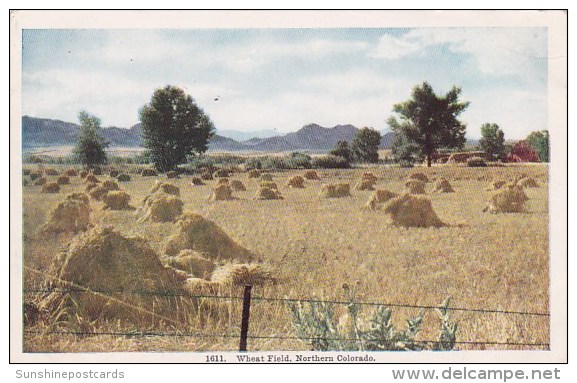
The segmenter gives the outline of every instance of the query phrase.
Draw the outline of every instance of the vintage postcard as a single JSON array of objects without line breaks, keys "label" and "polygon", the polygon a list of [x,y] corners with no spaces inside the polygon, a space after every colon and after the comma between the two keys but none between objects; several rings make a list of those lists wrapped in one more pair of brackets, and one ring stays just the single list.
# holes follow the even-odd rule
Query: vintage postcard
[{"label": "vintage postcard", "polygon": [[567,361],[567,14],[562,11],[12,11],[10,58],[11,249],[10,254],[11,362],[373,363],[518,362],[546,363]]}]

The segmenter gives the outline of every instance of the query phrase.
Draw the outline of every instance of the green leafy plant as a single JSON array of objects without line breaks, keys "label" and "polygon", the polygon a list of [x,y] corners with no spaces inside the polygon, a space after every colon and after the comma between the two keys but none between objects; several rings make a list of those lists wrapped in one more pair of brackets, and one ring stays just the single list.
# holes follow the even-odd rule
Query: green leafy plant
[{"label": "green leafy plant", "polygon": [[417,316],[407,319],[405,328],[401,329],[396,328],[392,323],[393,313],[392,309],[383,305],[379,305],[368,315],[363,315],[361,305],[355,299],[357,285],[351,286],[344,284],[343,288],[347,297],[346,316],[348,320],[346,324],[339,323],[339,319],[335,313],[335,307],[337,303],[313,300],[304,302],[300,301],[290,301],[288,306],[292,316],[292,320],[298,337],[310,345],[314,351],[410,351],[431,350],[444,351],[453,350],[456,343],[457,323],[451,321],[449,313],[450,296],[436,309],[440,319],[440,323],[438,340],[431,342],[418,341],[418,335],[422,328],[424,312],[420,312]]}]

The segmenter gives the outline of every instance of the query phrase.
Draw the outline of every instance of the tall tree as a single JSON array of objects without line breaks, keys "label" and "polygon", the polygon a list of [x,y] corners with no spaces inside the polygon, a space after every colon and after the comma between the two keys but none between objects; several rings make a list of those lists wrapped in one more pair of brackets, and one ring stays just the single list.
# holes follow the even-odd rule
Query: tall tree
[{"label": "tall tree", "polygon": [[420,148],[417,144],[409,140],[402,132],[395,134],[391,149],[391,153],[394,161],[400,165],[404,167],[412,167],[415,162],[419,162],[423,160]]},{"label": "tall tree", "polygon": [[172,170],[178,165],[186,162],[187,156],[204,153],[208,148],[208,143],[213,134],[214,127],[210,119],[194,101],[190,95],[186,95],[182,89],[168,85],[155,91],[150,102],[141,108],[140,115],[144,145],[149,151],[151,160],[159,171],[165,171]]},{"label": "tall tree", "polygon": [[505,151],[505,145],[504,132],[500,129],[498,125],[494,123],[486,123],[481,126],[481,133],[482,137],[479,142],[481,149],[491,156],[492,159],[500,159],[504,157]]},{"label": "tall tree", "polygon": [[542,131],[536,131],[532,132],[527,136],[526,140],[533,148],[537,153],[541,162],[549,162],[549,133],[547,129]]},{"label": "tall tree", "polygon": [[101,136],[101,121],[98,117],[91,115],[85,111],[81,111],[78,116],[81,125],[77,143],[73,151],[74,156],[78,162],[89,168],[92,168],[106,163],[107,157],[105,149],[110,144]]},{"label": "tall tree", "polygon": [[353,156],[357,161],[375,163],[379,161],[378,149],[381,141],[381,134],[377,131],[368,127],[364,127],[358,131],[353,139],[351,146],[351,149]]},{"label": "tall tree", "polygon": [[351,149],[347,141],[338,141],[334,149],[333,149],[328,153],[335,156],[339,156],[345,158],[349,163],[352,159],[352,154]]},{"label": "tall tree", "polygon": [[387,122],[394,132],[404,134],[409,141],[417,144],[422,154],[427,160],[427,166],[431,166],[432,155],[438,148],[462,148],[465,143],[465,135],[466,125],[456,118],[468,107],[469,102],[459,102],[459,96],[462,90],[455,86],[444,96],[439,96],[435,94],[432,88],[426,81],[422,85],[413,88],[411,99],[393,106],[393,112],[398,115],[399,121],[396,116],[391,116]]}]

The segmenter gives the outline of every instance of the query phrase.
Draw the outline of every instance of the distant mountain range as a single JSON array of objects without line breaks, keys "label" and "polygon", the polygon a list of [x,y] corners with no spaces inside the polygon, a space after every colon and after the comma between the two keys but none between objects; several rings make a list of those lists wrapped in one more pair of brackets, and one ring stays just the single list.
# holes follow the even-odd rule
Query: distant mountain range
[{"label": "distant mountain range", "polygon": [[[211,140],[209,146],[209,151],[326,151],[334,148],[338,141],[344,141],[351,142],[359,129],[352,125],[337,125],[331,128],[323,127],[317,124],[308,124],[297,131],[283,135],[270,136],[273,130],[250,132],[243,136],[244,132],[234,131],[218,131]],[[22,144],[24,148],[63,146],[75,145],[80,126],[76,124],[57,120],[24,116],[22,120]],[[114,147],[136,147],[141,146],[141,129],[140,124],[136,124],[129,128],[108,127],[102,129],[103,137]],[[389,132],[384,134],[381,143],[381,148],[390,148],[394,138],[394,133]],[[245,140],[239,140],[224,136],[223,134],[231,134],[237,137],[252,137]]]}]

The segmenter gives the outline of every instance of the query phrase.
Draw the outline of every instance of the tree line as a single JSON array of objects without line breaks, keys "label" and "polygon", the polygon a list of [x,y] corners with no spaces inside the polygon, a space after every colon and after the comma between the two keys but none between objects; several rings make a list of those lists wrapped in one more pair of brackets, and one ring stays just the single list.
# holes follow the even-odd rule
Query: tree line
[{"label": "tree line", "polygon": [[[448,150],[464,150],[466,125],[458,119],[471,103],[460,100],[461,88],[454,86],[445,95],[436,95],[429,83],[425,82],[413,88],[410,99],[392,106],[392,114],[386,122],[396,135],[391,150],[393,160],[402,166],[411,166],[415,163],[424,161],[430,167],[436,153]],[[193,98],[178,87],[168,85],[155,90],[149,102],[139,110],[144,145],[152,162],[157,170],[164,172],[175,169],[179,165],[187,162],[188,158],[201,155],[208,150],[208,144],[215,131],[214,125],[207,114],[198,106]],[[534,131],[513,146],[506,145],[504,131],[496,123],[486,123],[481,126],[481,137],[478,148],[485,152],[490,159],[512,162],[549,162],[549,140],[548,131]],[[102,137],[100,119],[82,110],[79,115],[81,128],[74,154],[77,161],[88,167],[94,167],[107,163],[106,149],[109,144]],[[359,130],[350,144],[346,141],[339,141],[329,155],[347,162],[362,162],[375,163],[379,161],[379,149],[381,134],[375,129],[365,127]]]}]

